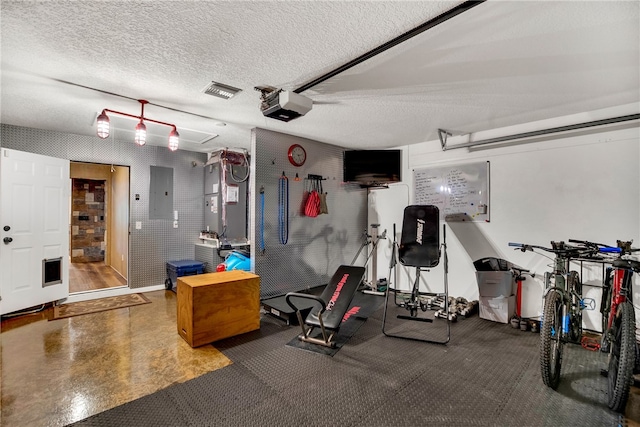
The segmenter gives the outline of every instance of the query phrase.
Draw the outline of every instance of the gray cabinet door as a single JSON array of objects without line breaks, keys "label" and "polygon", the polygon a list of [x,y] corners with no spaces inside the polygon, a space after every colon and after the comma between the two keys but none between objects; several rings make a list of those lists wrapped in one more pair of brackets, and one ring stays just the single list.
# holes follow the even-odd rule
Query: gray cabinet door
[{"label": "gray cabinet door", "polygon": [[220,176],[219,165],[211,165],[204,168],[204,194],[219,193],[220,189],[219,188]]},{"label": "gray cabinet door", "polygon": [[208,194],[204,196],[204,221],[205,231],[209,226],[208,230],[213,232],[214,231],[219,234],[223,231],[220,228],[220,222],[221,212],[220,207],[219,194]]},{"label": "gray cabinet door", "polygon": [[[231,175],[230,171],[227,172],[226,179],[227,184],[235,188],[234,196],[236,200],[223,206],[223,198],[229,195],[224,193],[221,183],[221,172],[220,165],[216,164],[204,168],[205,197],[204,200],[204,220],[205,230],[208,225],[210,231],[215,231],[221,236],[225,231],[223,228],[223,212],[225,213],[226,223],[226,232],[225,237],[229,240],[241,240],[247,238],[247,181],[241,182],[236,182]],[[233,175],[238,179],[242,179],[246,173],[246,167],[234,166]]]}]

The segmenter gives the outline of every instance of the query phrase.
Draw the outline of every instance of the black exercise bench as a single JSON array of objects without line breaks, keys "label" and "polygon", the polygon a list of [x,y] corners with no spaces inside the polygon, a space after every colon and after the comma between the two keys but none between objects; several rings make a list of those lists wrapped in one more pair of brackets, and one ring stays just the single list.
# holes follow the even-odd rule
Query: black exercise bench
[{"label": "black exercise bench", "polygon": [[[286,293],[286,303],[295,311],[302,329],[302,333],[298,338],[303,341],[334,348],[335,344],[333,338],[340,328],[342,321],[365,274],[365,267],[342,265],[337,270],[320,296],[293,292]],[[315,301],[314,306],[303,321],[301,311],[295,304],[295,298]],[[322,337],[312,337],[311,333],[317,326],[321,329]]]}]

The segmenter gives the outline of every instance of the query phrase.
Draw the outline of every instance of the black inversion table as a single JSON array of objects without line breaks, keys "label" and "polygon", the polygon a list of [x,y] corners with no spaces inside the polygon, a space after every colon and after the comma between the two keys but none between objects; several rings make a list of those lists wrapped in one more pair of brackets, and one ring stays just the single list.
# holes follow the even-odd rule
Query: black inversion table
[{"label": "black inversion table", "polygon": [[[320,296],[293,292],[286,294],[286,303],[295,311],[302,329],[302,334],[298,337],[301,341],[308,342],[334,348],[335,344],[334,337],[338,330],[356,292],[365,274],[365,267],[357,266],[342,265],[337,270]],[[314,301],[314,306],[304,320],[301,313],[302,307],[305,307],[309,300]],[[323,338],[310,336],[314,328],[320,328]],[[305,300],[303,305],[301,300]]]},{"label": "black inversion table", "polygon": [[[390,269],[396,269],[395,253],[396,249],[401,265],[416,267],[415,280],[409,296],[398,301],[398,294],[404,294],[395,283],[393,287],[388,287],[385,298],[385,308],[383,314],[382,331],[387,336],[441,344],[447,344],[450,340],[449,295],[448,290],[448,261],[446,245],[446,230],[443,224],[443,243],[440,245],[439,228],[440,211],[436,205],[411,205],[404,208],[403,225],[400,246],[395,243],[395,228],[393,252]],[[398,319],[431,323],[433,319],[418,316],[418,309],[427,312],[428,305],[422,301],[422,296],[439,297],[444,297],[444,312],[446,316],[446,337],[442,340],[424,339],[395,333],[391,333],[386,330],[387,320],[387,310],[390,294],[393,294],[393,299],[396,306],[405,308],[411,315],[396,315]],[[444,293],[420,292],[420,273],[438,265],[440,260],[442,246],[444,257]]]}]

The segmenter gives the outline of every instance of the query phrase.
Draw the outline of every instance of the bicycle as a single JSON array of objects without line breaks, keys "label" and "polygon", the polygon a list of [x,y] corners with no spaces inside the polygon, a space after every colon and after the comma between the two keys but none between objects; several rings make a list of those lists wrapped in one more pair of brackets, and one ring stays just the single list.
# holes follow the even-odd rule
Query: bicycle
[{"label": "bicycle", "polygon": [[555,255],[552,271],[544,273],[544,286],[545,284],[543,311],[540,328],[540,359],[541,373],[544,384],[553,389],[557,389],[559,384],[563,350],[563,345],[567,342],[579,342],[582,335],[582,311],[585,307],[582,295],[582,286],[578,272],[570,270],[570,263],[571,259],[586,258],[591,257],[596,250],[583,246],[570,246],[561,241],[556,242],[551,241],[551,248],[540,246],[511,242],[507,244],[523,252],[538,250],[549,252]]},{"label": "bicycle", "polygon": [[601,371],[608,379],[608,407],[617,412],[624,412],[629,395],[630,388],[633,383],[633,374],[640,359],[636,335],[635,312],[632,300],[632,281],[633,273],[640,273],[640,262],[624,258],[624,257],[640,250],[631,248],[632,241],[617,241],[616,247],[596,243],[569,239],[569,242],[579,243],[585,246],[597,249],[600,253],[617,255],[611,262],[611,266],[606,269],[600,310],[602,314],[602,334],[600,350],[608,353],[607,369]]}]

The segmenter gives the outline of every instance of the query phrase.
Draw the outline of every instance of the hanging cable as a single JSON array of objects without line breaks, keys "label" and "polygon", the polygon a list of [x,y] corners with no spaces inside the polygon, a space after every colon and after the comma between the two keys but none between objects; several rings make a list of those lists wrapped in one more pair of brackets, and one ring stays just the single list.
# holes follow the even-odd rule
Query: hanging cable
[{"label": "hanging cable", "polygon": [[220,161],[221,176],[220,179],[220,187],[222,199],[221,216],[221,221],[222,229],[219,235],[223,242],[223,243],[227,243],[227,238],[226,234],[227,226],[226,217],[227,195],[227,190],[226,167],[226,160],[221,158]]},{"label": "hanging cable", "polygon": [[264,208],[265,202],[264,187],[260,187],[260,209],[259,232],[259,253],[263,255],[265,251],[264,232]]},{"label": "hanging cable", "polygon": [[249,180],[249,159],[247,156],[247,150],[242,150],[241,157],[242,155],[242,161],[237,165],[239,166],[243,166],[247,168],[244,177],[240,178],[236,177],[233,171],[233,165],[232,163],[229,167],[230,174],[232,179],[236,182],[245,182],[248,178]]},{"label": "hanging cable", "polygon": [[289,220],[288,216],[289,206],[289,192],[288,179],[283,171],[282,175],[279,180],[278,201],[278,217],[279,239],[281,244],[286,244],[288,240],[288,224]]}]

